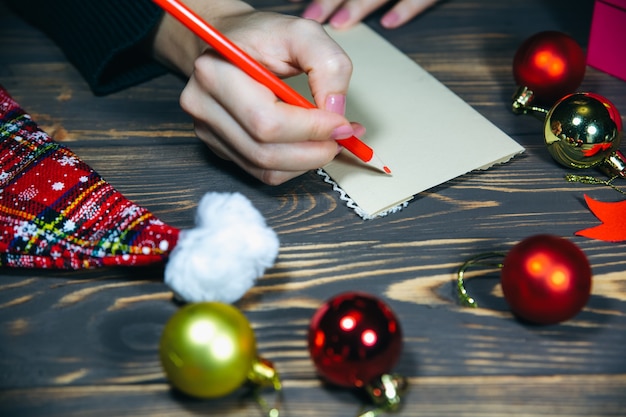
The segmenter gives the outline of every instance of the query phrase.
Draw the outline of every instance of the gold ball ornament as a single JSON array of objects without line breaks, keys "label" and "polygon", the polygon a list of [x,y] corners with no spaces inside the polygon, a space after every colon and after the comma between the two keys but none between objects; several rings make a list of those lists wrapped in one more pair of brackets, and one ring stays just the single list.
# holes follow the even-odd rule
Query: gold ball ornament
[{"label": "gold ball ornament", "polygon": [[174,387],[191,396],[202,398],[214,398],[224,396],[234,391],[248,380],[257,362],[257,356],[255,336],[247,319],[238,309],[228,304],[216,302],[205,302],[185,305],[176,312],[165,325],[160,342],[160,360],[167,377]]},{"label": "gold ball ornament", "polygon": [[569,168],[584,169],[595,167],[604,162],[619,148],[621,137],[617,122],[613,120],[610,110],[612,105],[608,100],[604,102],[597,98],[601,96],[588,93],[574,93],[561,98],[547,113],[544,124],[544,137],[547,148],[552,157],[561,164]]}]

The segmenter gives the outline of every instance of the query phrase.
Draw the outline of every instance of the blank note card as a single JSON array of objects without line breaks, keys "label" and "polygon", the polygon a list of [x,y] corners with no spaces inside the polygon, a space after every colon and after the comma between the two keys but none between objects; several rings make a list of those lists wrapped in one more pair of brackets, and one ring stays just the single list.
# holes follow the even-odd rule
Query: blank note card
[{"label": "blank note card", "polygon": [[[350,30],[338,31],[326,27],[327,31],[342,47],[352,59],[354,70],[348,95],[347,118],[366,126],[367,132],[362,138],[392,170],[394,175],[388,176],[360,163],[352,154],[344,150],[333,162],[322,168],[356,206],[355,211],[364,218],[372,218],[392,210],[421,192],[471,171],[486,168],[505,161],[522,152],[523,148],[413,61],[367,26],[361,24]],[[311,97],[304,75],[287,81],[306,97]]]}]

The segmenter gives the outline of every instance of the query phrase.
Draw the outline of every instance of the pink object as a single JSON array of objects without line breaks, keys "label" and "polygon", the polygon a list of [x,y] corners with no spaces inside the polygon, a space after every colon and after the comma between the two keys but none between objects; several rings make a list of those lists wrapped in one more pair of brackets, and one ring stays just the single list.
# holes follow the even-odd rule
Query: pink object
[{"label": "pink object", "polygon": [[626,80],[626,0],[597,0],[595,3],[588,49],[587,60],[587,64],[619,78]]}]

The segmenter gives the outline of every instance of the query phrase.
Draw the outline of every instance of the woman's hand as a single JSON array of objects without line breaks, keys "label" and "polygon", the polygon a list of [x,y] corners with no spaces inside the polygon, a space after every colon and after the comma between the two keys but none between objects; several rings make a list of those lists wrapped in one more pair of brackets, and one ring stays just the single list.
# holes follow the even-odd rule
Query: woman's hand
[{"label": "woman's hand", "polygon": [[[303,13],[302,17],[314,20],[323,23],[327,21],[333,27],[339,29],[344,29],[352,26],[363,19],[377,9],[389,2],[391,0],[313,0],[307,7]],[[396,28],[406,23],[419,14],[437,2],[437,0],[399,0],[381,19],[381,25],[386,28],[391,29]]]},{"label": "woman's hand", "polygon": [[165,16],[155,36],[154,54],[157,59],[188,76],[189,80],[180,97],[181,107],[193,117],[197,135],[219,156],[233,161],[249,173],[267,184],[280,184],[309,170],[319,168],[332,160],[340,150],[335,140],[361,133],[362,127],[352,124],[344,117],[345,99],[352,70],[351,61],[339,46],[327,35],[319,24],[309,20],[271,13],[258,12],[239,0],[226,0],[209,3],[195,0],[187,1],[188,5],[250,55],[279,76],[292,76],[304,71],[308,75],[310,88],[318,109],[305,109],[282,102],[268,89],[222,58],[170,16]]}]

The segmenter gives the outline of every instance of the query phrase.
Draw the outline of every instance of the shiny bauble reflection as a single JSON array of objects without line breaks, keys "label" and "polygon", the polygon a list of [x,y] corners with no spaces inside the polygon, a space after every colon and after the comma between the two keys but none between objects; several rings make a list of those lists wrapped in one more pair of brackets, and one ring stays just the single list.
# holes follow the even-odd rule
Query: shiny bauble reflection
[{"label": "shiny bauble reflection", "polygon": [[254,334],[248,321],[240,311],[231,305],[215,302],[206,302],[185,305],[174,314],[165,325],[160,342],[160,359],[167,377],[174,387],[191,396],[203,398],[213,398],[226,395],[237,389],[246,381],[257,359],[256,344]]},{"label": "shiny bauble reflection", "polygon": [[389,373],[399,358],[402,347],[402,333],[399,322],[391,309],[379,299],[369,294],[358,292],[346,292],[331,298],[316,311],[309,326],[308,341],[309,352],[320,376],[330,383],[345,387],[362,388],[367,386],[382,375]]},{"label": "shiny bauble reflection", "polygon": [[598,95],[587,93],[576,93],[565,96],[556,103],[547,114],[544,125],[544,139],[548,150],[555,160],[566,167],[581,169],[590,168],[599,164],[617,150],[620,144],[621,134],[619,126],[614,119],[615,107],[607,100]]}]

